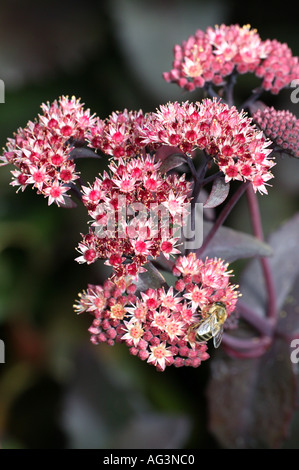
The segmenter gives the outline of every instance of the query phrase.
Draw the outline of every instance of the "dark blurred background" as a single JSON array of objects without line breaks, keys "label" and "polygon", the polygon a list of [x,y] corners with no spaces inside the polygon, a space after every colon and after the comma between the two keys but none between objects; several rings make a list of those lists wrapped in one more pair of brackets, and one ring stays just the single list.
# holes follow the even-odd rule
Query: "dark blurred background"
[{"label": "dark blurred background", "polygon": [[[180,369],[170,368],[163,373],[130,355],[125,346],[90,345],[88,329],[92,318],[87,316],[76,317],[72,307],[78,292],[86,288],[88,283],[102,283],[108,272],[101,263],[89,266],[77,264],[75,247],[86,230],[87,215],[83,209],[69,210],[47,205],[46,200],[28,189],[18,195],[10,185],[10,168],[2,167],[0,173],[0,339],[5,340],[5,364],[0,364],[0,444],[2,448],[216,448],[221,446],[209,432],[205,388],[209,375],[209,360],[197,369]],[[257,29],[261,37],[287,42],[295,55],[299,55],[298,32],[298,19],[295,11],[272,2],[271,12],[265,2],[208,1],[75,0],[43,2],[39,0],[2,0],[0,8],[0,78],[5,82],[5,103],[0,105],[0,138],[2,147],[18,127],[24,126],[38,114],[42,102],[52,101],[62,95],[79,96],[86,107],[104,119],[113,111],[122,109],[150,111],[170,100],[196,100],[202,97],[200,90],[190,94],[162,80],[162,72],[171,70],[173,57],[172,48],[199,29],[223,23],[250,24]],[[298,205],[298,161],[284,157],[274,169],[275,187],[269,190],[269,196],[260,198],[266,235],[295,212]],[[264,95],[266,103],[281,109],[286,108],[298,115],[298,106],[291,103],[289,90],[285,90],[278,96]],[[251,230],[242,201],[227,221],[231,226],[247,231]],[[102,163],[84,161],[80,168],[88,182],[102,169]],[[256,84],[251,76],[243,76],[237,84],[240,102]],[[299,447],[297,435],[294,430],[285,446]]]}]

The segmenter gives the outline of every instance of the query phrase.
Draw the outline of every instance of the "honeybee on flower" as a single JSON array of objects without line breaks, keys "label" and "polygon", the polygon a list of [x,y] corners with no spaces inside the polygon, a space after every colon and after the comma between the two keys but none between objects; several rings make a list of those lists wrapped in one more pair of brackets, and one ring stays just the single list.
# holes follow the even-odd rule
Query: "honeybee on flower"
[{"label": "honeybee on flower", "polygon": [[222,302],[215,302],[208,310],[204,317],[199,322],[195,323],[190,328],[195,331],[195,338],[199,343],[208,341],[213,338],[213,343],[215,348],[219,347],[221,343],[224,329],[224,324],[227,318],[227,313],[225,304]]}]

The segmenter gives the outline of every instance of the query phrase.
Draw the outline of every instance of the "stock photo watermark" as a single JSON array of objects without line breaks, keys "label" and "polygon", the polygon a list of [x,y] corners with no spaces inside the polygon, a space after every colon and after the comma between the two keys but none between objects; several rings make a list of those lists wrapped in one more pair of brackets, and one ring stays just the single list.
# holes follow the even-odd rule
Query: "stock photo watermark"
[{"label": "stock photo watermark", "polygon": [[173,238],[178,238],[183,241],[185,249],[189,249],[193,250],[198,248],[202,245],[203,239],[203,203],[186,204],[183,209],[177,208],[175,203],[168,207],[162,203],[151,203],[148,207],[141,202],[129,203],[126,196],[120,195],[117,200],[117,209],[111,204],[102,203],[98,205],[93,215],[96,221],[91,225],[95,225],[95,232],[98,238],[113,239],[147,239],[150,235],[150,240],[161,238],[165,240]]},{"label": "stock photo watermark", "polygon": [[291,93],[290,99],[293,104],[297,104],[299,101],[299,77],[298,79],[294,79],[290,84],[291,89],[292,88],[295,88]]},{"label": "stock photo watermark", "polygon": [[5,363],[5,348],[4,341],[0,339],[0,363]]},{"label": "stock photo watermark", "polygon": [[299,362],[299,339],[293,339],[291,342],[290,346],[292,350],[290,357],[291,362],[294,364],[298,364]]},{"label": "stock photo watermark", "polygon": [[0,104],[3,103],[5,103],[5,85],[3,80],[1,78],[0,81]]}]

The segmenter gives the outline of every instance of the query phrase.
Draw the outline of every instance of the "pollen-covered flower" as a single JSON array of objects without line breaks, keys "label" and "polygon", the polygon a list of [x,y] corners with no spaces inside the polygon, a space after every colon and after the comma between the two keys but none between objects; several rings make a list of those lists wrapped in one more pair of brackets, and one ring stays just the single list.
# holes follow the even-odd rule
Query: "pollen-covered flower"
[{"label": "pollen-covered flower", "polygon": [[[185,223],[189,205],[191,184],[185,181],[185,176],[166,175],[159,172],[160,162],[155,162],[153,157],[148,156],[133,159],[126,162],[121,159],[110,163],[110,175],[106,171],[102,177],[98,177],[92,186],[84,187],[83,201],[91,218],[91,228],[88,234],[84,236],[78,248],[81,255],[77,258],[78,262],[92,263],[98,258],[105,259],[107,264],[113,267],[114,274],[120,277],[126,275],[136,276],[144,270],[143,265],[148,262],[148,258],[155,258],[162,254],[167,258],[179,253],[178,246],[180,238],[177,232]],[[173,201],[174,196],[177,203],[174,208]]]},{"label": "pollen-covered flower", "polygon": [[198,30],[180,45],[174,46],[174,54],[173,69],[169,72],[163,74],[164,79],[168,82],[175,82],[181,87],[189,91],[193,90],[197,87],[202,87],[209,82],[215,85],[223,85],[225,78],[235,70],[240,73],[244,73],[250,71],[254,71],[259,64],[262,57],[265,57],[265,47],[260,37],[255,29],[251,29],[249,25],[241,27],[238,24],[227,26],[223,24],[221,26],[209,27],[206,31]]},{"label": "pollen-covered flower", "polygon": [[273,107],[265,107],[256,111],[253,115],[253,119],[263,131],[267,137],[268,137],[277,145],[287,152],[291,153],[295,157],[299,158],[299,121],[297,117],[287,110],[277,110]]},{"label": "pollen-covered flower", "polygon": [[[161,371],[171,365],[178,367],[186,366],[197,367],[205,360],[209,358],[206,341],[201,342],[196,339],[194,327],[201,319],[206,318],[207,314],[216,302],[221,302],[229,317],[234,310],[238,296],[237,286],[230,284],[229,279],[232,272],[227,270],[228,265],[221,260],[217,259],[196,260],[194,252],[186,257],[178,257],[174,266],[173,273],[179,278],[174,287],[149,288],[144,292],[139,292],[130,276],[110,279],[103,286],[89,286],[87,290],[80,294],[75,309],[78,313],[89,312],[94,318],[90,330],[92,343],[97,344],[105,342],[112,346],[115,342],[125,343],[129,349],[130,353],[151,364]],[[176,288],[179,281],[181,285],[181,290]]]},{"label": "pollen-covered flower", "polygon": [[207,99],[201,102],[191,103],[187,101],[181,104],[177,102],[162,105],[155,113],[149,114],[140,132],[146,144],[159,144],[176,146],[181,150],[190,155],[193,150],[198,149],[204,150],[218,166],[220,170],[224,173],[226,182],[232,180],[251,181],[254,189],[262,193],[267,193],[266,184],[273,176],[270,170],[275,163],[268,158],[272,150],[268,148],[272,142],[264,136],[262,131],[255,126],[247,115],[238,111],[235,106],[230,107],[220,101]]},{"label": "pollen-covered flower", "polygon": [[17,169],[12,171],[13,179],[11,184],[17,187],[23,191],[29,185],[36,189],[38,193],[48,197],[49,203],[64,204],[70,186],[78,177],[74,163],[70,158],[73,143],[84,139],[88,128],[92,125],[94,119],[90,114],[89,110],[84,110],[82,103],[74,97],[70,98],[62,96],[58,101],[41,105],[42,112],[34,122],[29,121],[25,128],[19,128],[13,139],[9,138],[3,155],[0,159],[3,165],[12,163]]},{"label": "pollen-covered flower", "polygon": [[95,123],[89,130],[87,138],[90,146],[96,149],[100,149],[104,153],[118,159],[126,159],[136,156],[144,146],[139,137],[138,127],[142,125],[145,119],[142,110],[136,111],[129,111],[125,108],[123,111],[113,112],[106,120],[97,119]]},{"label": "pollen-covered flower", "polygon": [[171,351],[166,346],[166,342],[164,341],[154,346],[150,346],[151,353],[150,354],[148,358],[147,362],[151,363],[157,367],[159,369],[163,371],[168,363],[172,361],[173,359],[173,355]]}]

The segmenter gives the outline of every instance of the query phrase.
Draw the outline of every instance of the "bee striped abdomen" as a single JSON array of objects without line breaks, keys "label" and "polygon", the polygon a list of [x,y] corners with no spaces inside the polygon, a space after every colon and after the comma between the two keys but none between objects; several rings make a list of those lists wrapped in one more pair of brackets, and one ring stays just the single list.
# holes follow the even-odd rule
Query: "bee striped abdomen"
[{"label": "bee striped abdomen", "polygon": [[202,334],[196,334],[196,336],[195,337],[198,342],[203,342],[208,341],[213,337],[212,332],[208,332],[210,333]]}]

